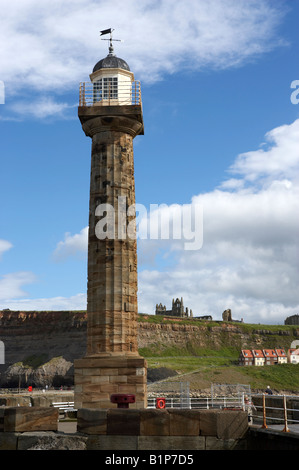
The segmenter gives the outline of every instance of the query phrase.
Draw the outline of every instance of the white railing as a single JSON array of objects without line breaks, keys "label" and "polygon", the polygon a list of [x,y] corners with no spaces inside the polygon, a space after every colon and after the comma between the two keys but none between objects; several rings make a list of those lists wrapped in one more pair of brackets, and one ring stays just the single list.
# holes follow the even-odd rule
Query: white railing
[{"label": "white railing", "polygon": [[[165,408],[179,408],[202,409],[219,408],[223,409],[228,408],[238,408],[242,409],[244,405],[242,398],[234,397],[225,397],[217,398],[205,397],[201,398],[185,397],[165,397]],[[148,408],[156,408],[157,397],[148,397]],[[163,393],[159,396],[162,397]]]},{"label": "white railing", "polygon": [[53,402],[52,405],[53,407],[57,408],[62,411],[77,411],[74,407],[74,402],[71,402],[68,401],[64,402]]},{"label": "white railing", "polygon": [[89,82],[81,82],[79,88],[79,106],[109,106],[132,105],[141,105],[141,89],[139,81],[130,82],[126,81],[122,82],[118,80],[117,84],[110,82],[106,85],[102,87],[96,82],[93,83]]},{"label": "white railing", "polygon": [[[248,402],[248,396],[242,394],[237,397],[200,397],[196,398],[192,397],[175,397],[165,396],[165,408],[204,409],[240,409],[248,412],[250,424],[261,425],[262,428],[272,427],[276,428],[279,426],[278,430],[285,432],[292,430],[299,433],[299,411],[298,407],[299,398],[295,396],[277,395],[270,396],[263,394],[256,395],[256,394],[250,396]],[[158,396],[149,396],[147,408],[157,408],[157,400],[163,396],[163,392]],[[288,401],[293,402],[291,408],[286,406]],[[256,404],[257,400],[261,404]],[[278,407],[277,398],[279,403]]]},{"label": "white railing", "polygon": [[64,415],[64,417],[66,417],[68,412],[77,412],[77,410],[78,409],[74,408],[74,402],[71,402],[68,401],[64,402],[53,402],[51,406],[58,409],[59,411],[59,415]]}]

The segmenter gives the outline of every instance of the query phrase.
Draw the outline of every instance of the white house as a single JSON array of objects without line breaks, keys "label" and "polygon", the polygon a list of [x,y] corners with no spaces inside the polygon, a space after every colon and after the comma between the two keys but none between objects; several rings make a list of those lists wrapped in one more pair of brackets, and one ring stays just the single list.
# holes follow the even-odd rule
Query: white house
[{"label": "white house", "polygon": [[254,350],[256,349],[252,350],[254,361],[254,365],[257,366],[264,366],[265,362],[265,358],[262,350]]},{"label": "white house", "polygon": [[288,362],[294,364],[298,364],[299,362],[299,348],[297,349],[289,349],[288,352]]},{"label": "white house", "polygon": [[287,363],[287,355],[284,349],[279,348],[279,349],[276,348],[275,350],[277,355],[278,363],[278,364],[282,364]]}]

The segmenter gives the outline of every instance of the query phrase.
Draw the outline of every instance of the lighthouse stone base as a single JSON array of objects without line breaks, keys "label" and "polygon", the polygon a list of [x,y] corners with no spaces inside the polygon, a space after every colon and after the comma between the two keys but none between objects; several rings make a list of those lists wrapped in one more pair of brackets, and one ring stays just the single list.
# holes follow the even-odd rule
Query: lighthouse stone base
[{"label": "lighthouse stone base", "polygon": [[74,361],[75,375],[74,373],[75,381],[74,406],[78,409],[85,408],[104,409],[117,407],[117,405],[111,403],[110,398],[112,394],[123,393],[135,395],[135,403],[130,404],[130,408],[142,409],[147,407],[146,380],[147,363],[145,359],[139,356],[112,356],[88,356]]}]

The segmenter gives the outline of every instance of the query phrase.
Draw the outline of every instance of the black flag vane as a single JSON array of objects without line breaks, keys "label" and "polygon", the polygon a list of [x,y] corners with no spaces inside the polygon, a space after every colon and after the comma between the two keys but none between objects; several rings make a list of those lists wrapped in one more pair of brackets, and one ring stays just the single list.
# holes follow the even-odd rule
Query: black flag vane
[{"label": "black flag vane", "polygon": [[107,29],[100,31],[102,37],[102,35],[110,34],[110,38],[108,39],[105,38],[101,40],[105,40],[110,41],[109,49],[109,53],[112,54],[113,54],[113,41],[117,41],[122,42],[122,40],[117,39],[113,39],[112,36],[112,32],[115,30],[111,28]]}]

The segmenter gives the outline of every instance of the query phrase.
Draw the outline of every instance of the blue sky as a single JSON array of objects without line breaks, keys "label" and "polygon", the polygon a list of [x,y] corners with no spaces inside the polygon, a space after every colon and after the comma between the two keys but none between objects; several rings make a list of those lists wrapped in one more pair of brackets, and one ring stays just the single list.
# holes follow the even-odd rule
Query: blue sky
[{"label": "blue sky", "polygon": [[161,302],[170,308],[172,297],[183,297],[185,305],[197,316],[209,314],[217,321],[225,309],[231,308],[233,318],[250,323],[283,323],[287,316],[299,313],[298,284],[298,220],[299,106],[296,91],[290,84],[299,78],[298,54],[299,48],[299,1],[293,0],[275,2],[231,0],[178,2],[170,0],[160,1],[115,0],[113,9],[108,2],[85,0],[67,1],[3,0],[1,20],[0,79],[5,87],[5,102],[0,105],[1,164],[0,273],[0,308],[47,310],[86,309],[86,260],[91,140],[83,134],[77,114],[79,81],[88,81],[94,64],[108,53],[106,41],[101,41],[99,31],[110,27],[115,28],[114,37],[123,39],[122,43],[115,42],[115,53],[126,60],[142,87],[145,134],[134,139],[136,201],[149,209],[151,204],[166,205],[165,211],[197,203],[203,207],[203,246],[196,251],[186,251],[179,240],[138,240],[139,312],[154,313],[156,304]]}]

